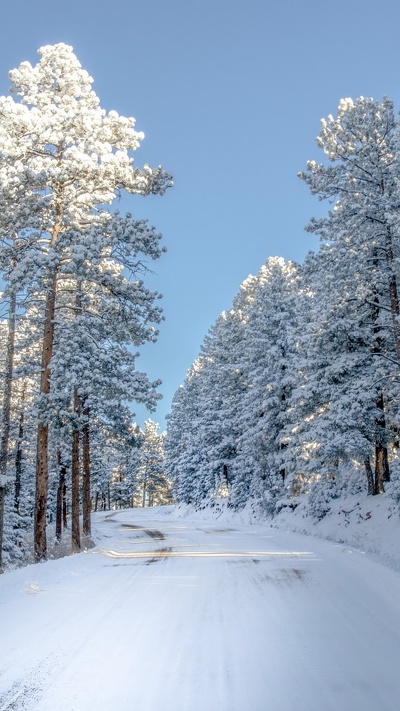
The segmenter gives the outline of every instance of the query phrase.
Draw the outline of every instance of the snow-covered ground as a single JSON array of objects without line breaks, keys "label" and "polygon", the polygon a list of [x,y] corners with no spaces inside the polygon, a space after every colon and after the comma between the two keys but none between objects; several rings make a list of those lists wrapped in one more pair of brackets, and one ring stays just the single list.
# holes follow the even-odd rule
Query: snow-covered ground
[{"label": "snow-covered ground", "polygon": [[384,495],[370,496],[359,494],[336,499],[329,501],[329,512],[320,520],[309,515],[307,508],[307,496],[299,497],[299,506],[293,511],[288,508],[283,509],[278,516],[271,522],[278,527],[320,537],[324,539],[347,544],[355,547],[362,552],[374,555],[376,559],[395,569],[400,571],[400,519],[398,507],[389,493]]},{"label": "snow-covered ground", "polygon": [[[208,510],[207,516],[217,521],[266,524],[282,530],[296,532],[351,546],[363,553],[368,553],[378,561],[400,572],[400,523],[399,506],[395,503],[389,483],[387,493],[379,496],[368,496],[365,492],[329,500],[326,515],[320,518],[311,514],[308,494],[285,500],[278,515],[271,518],[262,513],[259,506],[250,502],[247,506],[238,511],[229,508],[227,499],[214,500],[214,506]],[[195,519],[204,517],[204,511],[193,511],[192,507],[182,505],[178,508],[180,515]]]},{"label": "snow-covered ground", "polygon": [[400,688],[398,661],[400,646],[400,573],[351,547],[258,524],[243,523],[243,518],[202,512],[191,518],[187,510],[184,517],[173,507],[96,514],[93,524],[98,545],[87,552],[10,572],[0,577],[1,660],[0,665],[0,711],[95,711],[99,709],[121,711],[377,711],[395,711],[399,708]]}]

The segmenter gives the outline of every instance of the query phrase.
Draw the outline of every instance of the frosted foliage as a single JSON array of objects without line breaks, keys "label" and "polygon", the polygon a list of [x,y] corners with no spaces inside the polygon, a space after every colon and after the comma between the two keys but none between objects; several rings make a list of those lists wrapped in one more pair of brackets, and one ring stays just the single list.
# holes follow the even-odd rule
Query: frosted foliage
[{"label": "frosted foliage", "polygon": [[[329,203],[326,215],[311,221],[306,229],[320,236],[323,243],[318,254],[309,253],[302,268],[271,257],[256,276],[248,277],[241,286],[231,310],[223,313],[205,339],[200,355],[175,397],[168,423],[167,464],[178,499],[198,505],[215,500],[222,486],[228,489],[228,506],[243,506],[249,501],[273,514],[286,507],[297,508],[297,497],[307,495],[307,510],[315,520],[329,514],[332,501],[362,490],[371,494],[387,492],[398,498],[399,399],[400,328],[399,286],[400,232],[398,214],[400,175],[399,125],[390,100],[377,101],[363,97],[341,100],[337,114],[322,121],[318,144],[329,160],[308,162],[306,171],[300,174],[314,195]],[[390,470],[394,480],[389,486]]]},{"label": "frosted foliage", "polygon": [[139,451],[136,478],[137,488],[141,495],[141,501],[142,505],[146,504],[151,506],[170,503],[172,499],[171,494],[171,483],[166,475],[165,470],[164,435],[159,433],[159,425],[151,420],[146,420],[145,427],[142,436],[141,446]]},{"label": "frosted foliage", "polygon": [[[50,230],[56,220],[61,221],[63,228],[81,229],[87,226],[88,212],[94,220],[92,210],[98,204],[110,204],[120,188],[136,193],[162,192],[171,182],[160,169],[152,170],[146,165],[142,171],[135,168],[130,153],[139,147],[143,134],[135,130],[135,119],[120,116],[114,111],[107,112],[100,107],[98,98],[92,88],[92,78],[82,68],[69,45],[60,44],[39,49],[40,60],[34,67],[26,61],[10,73],[12,91],[20,97],[21,103],[10,97],[0,97],[0,152],[2,157],[0,179],[3,195],[3,206],[11,219],[11,213],[6,201],[22,192],[32,202],[36,195],[36,210],[25,215],[24,227],[36,227],[38,209],[42,220],[42,228]],[[43,225],[43,215],[47,216],[47,225]]]},{"label": "frosted foliage", "polygon": [[[146,220],[113,212],[110,206],[125,191],[131,195],[163,194],[172,184],[171,177],[160,168],[136,167],[133,156],[145,136],[136,130],[134,118],[102,110],[89,73],[82,68],[71,47],[62,43],[41,47],[36,65],[25,62],[10,72],[12,96],[0,97],[0,270],[5,283],[4,304],[7,309],[11,294],[17,301],[13,395],[9,450],[23,429],[20,467],[23,481],[29,461],[31,483],[36,460],[36,495],[30,484],[29,513],[34,508],[35,532],[35,554],[40,558],[47,556],[46,525],[55,512],[59,472],[63,471],[67,480],[71,461],[77,462],[76,452],[71,456],[72,432],[81,433],[92,446],[93,474],[106,505],[110,503],[109,488],[111,474],[117,480],[127,468],[127,451],[138,446],[130,430],[132,414],[125,403],[137,401],[153,410],[161,396],[156,392],[161,381],[150,382],[146,374],[136,370],[137,347],[158,339],[157,325],[162,321],[161,295],[148,289],[144,282],[149,263],[162,255],[161,236]],[[109,470],[101,463],[100,449],[106,447],[115,465]],[[88,482],[89,454],[86,450],[85,477]],[[10,470],[17,467],[11,456],[7,457]],[[17,384],[25,377],[23,389]]]},{"label": "frosted foliage", "polygon": [[206,336],[200,356],[189,371],[185,384],[176,393],[168,423],[166,445],[168,470],[173,481],[176,495],[179,500],[197,503],[207,500],[213,501],[223,491],[228,493],[229,505],[242,506],[252,497],[263,497],[265,490],[282,490],[283,471],[288,469],[283,445],[283,433],[286,422],[285,412],[293,378],[289,366],[293,344],[293,330],[297,321],[296,306],[297,266],[278,258],[270,258],[257,275],[248,277],[241,286],[231,310],[222,314]]}]

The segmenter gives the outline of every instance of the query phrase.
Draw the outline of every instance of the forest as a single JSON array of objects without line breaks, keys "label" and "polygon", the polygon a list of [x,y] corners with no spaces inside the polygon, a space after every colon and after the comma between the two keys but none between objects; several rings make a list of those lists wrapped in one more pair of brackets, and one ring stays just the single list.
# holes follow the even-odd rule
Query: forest
[{"label": "forest", "polygon": [[60,44],[39,49],[40,60],[34,67],[27,61],[9,73],[12,95],[0,98],[0,265],[3,283],[1,331],[2,369],[0,465],[0,543],[5,556],[0,568],[11,561],[31,559],[32,546],[37,562],[49,556],[47,526],[53,523],[51,537],[61,540],[63,526],[68,525],[72,550],[81,550],[81,537],[91,539],[91,508],[119,506],[137,502],[154,503],[168,501],[170,496],[162,465],[163,436],[149,419],[143,431],[133,422],[129,402],[143,403],[153,411],[159,398],[158,381],[152,382],[134,367],[139,345],[157,340],[157,328],[163,317],[158,293],[149,291],[144,282],[151,261],[162,256],[161,235],[143,219],[134,219],[130,213],[124,215],[109,206],[124,192],[129,195],[162,195],[172,184],[171,176],[160,168],[136,167],[130,153],[138,148],[144,136],[135,130],[135,120],[102,109],[92,86],[93,80],[81,66],[70,45]]},{"label": "forest", "polygon": [[295,509],[300,495],[307,495],[307,512],[318,521],[326,515],[333,499],[364,491],[373,496],[387,492],[397,512],[400,499],[399,471],[400,335],[398,284],[399,276],[400,126],[391,101],[362,98],[341,100],[336,116],[323,120],[317,142],[323,154],[321,162],[309,161],[305,171],[299,174],[314,196],[328,204],[322,217],[312,219],[306,229],[322,239],[318,253],[309,252],[302,265],[275,258],[268,259],[256,276],[249,276],[242,284],[230,310],[221,314],[205,338],[200,353],[174,397],[166,439],[167,469],[177,500],[197,506],[212,505],[216,495],[227,497],[229,507],[242,507],[251,501],[257,509],[273,516],[286,508]]},{"label": "forest", "polygon": [[0,567],[51,556],[67,527],[73,552],[91,539],[91,510],[178,502],[203,507],[222,497],[236,510],[250,503],[271,517],[284,508],[295,509],[298,497],[306,493],[310,514],[319,520],[328,512],[330,500],[363,490],[372,496],[388,492],[396,509],[400,502],[398,455],[400,443],[400,331],[399,283],[400,125],[391,100],[342,99],[336,116],[323,121],[318,139],[322,163],[311,161],[299,176],[314,196],[328,204],[324,216],[312,219],[306,230],[321,237],[321,248],[298,264],[274,256],[243,282],[230,310],[222,313],[205,338],[200,353],[174,397],[165,435],[150,418],[142,430],[134,421],[130,404],[137,402],[156,410],[159,382],[136,370],[137,349],[147,342],[155,342],[163,318],[159,294],[145,287],[150,262],[162,257],[161,235],[145,221],[110,208],[119,195],[163,195],[172,185],[172,177],[160,167],[136,167],[131,156],[144,137],[135,130],[135,120],[101,108],[90,78],[68,45],[42,46],[36,66],[26,61],[10,73],[12,95],[0,98],[0,266],[3,284],[0,341],[1,352],[0,531],[3,554]]}]

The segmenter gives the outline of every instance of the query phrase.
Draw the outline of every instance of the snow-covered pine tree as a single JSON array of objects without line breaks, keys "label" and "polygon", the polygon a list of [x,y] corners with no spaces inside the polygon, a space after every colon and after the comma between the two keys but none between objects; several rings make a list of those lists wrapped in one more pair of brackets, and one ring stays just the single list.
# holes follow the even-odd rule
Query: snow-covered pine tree
[{"label": "snow-covered pine tree", "polygon": [[241,401],[241,433],[236,467],[243,477],[247,471],[248,484],[247,496],[262,501],[268,499],[271,507],[290,479],[290,467],[288,461],[286,445],[288,416],[288,405],[293,385],[296,381],[297,350],[295,337],[301,320],[301,313],[299,293],[299,267],[291,262],[286,264],[282,258],[270,258],[261,269],[256,279],[251,305],[248,309],[242,358],[242,368],[247,385]]},{"label": "snow-covered pine tree", "polygon": [[32,438],[32,420],[31,413],[35,381],[25,377],[23,356],[29,358],[32,354],[32,349],[26,344],[24,325],[16,315],[15,303],[10,312],[9,297],[6,290],[4,297],[5,305],[9,315],[0,338],[5,338],[2,344],[3,354],[2,362],[3,370],[0,374],[0,395],[3,401],[1,446],[3,453],[3,472],[7,472],[6,485],[4,489],[6,514],[4,522],[6,526],[6,534],[1,544],[8,563],[21,559],[27,547],[25,537],[25,532],[31,521],[30,494],[32,493],[29,482],[32,476],[31,459],[28,443]]},{"label": "snow-covered pine tree", "polygon": [[238,414],[240,410],[242,396],[246,386],[243,380],[242,361],[245,327],[244,313],[247,291],[243,289],[236,299],[232,309],[221,314],[205,338],[202,347],[201,360],[205,363],[202,378],[204,391],[200,402],[201,424],[197,432],[202,438],[203,453],[199,476],[204,482],[203,491],[207,498],[221,491],[236,491],[238,482],[235,482],[235,462],[237,454],[237,445],[240,429]]},{"label": "snow-covered pine tree", "polygon": [[199,395],[198,391],[201,386],[201,364],[196,360],[188,372],[184,383],[178,388],[173,397],[171,410],[167,417],[167,432],[165,442],[166,464],[166,472],[171,481],[175,499],[179,502],[188,503],[194,503],[195,499],[194,491],[198,478],[197,473],[201,457],[201,447],[198,439],[192,435],[197,426],[199,415]]},{"label": "snow-covered pine tree", "polygon": [[141,504],[143,507],[170,503],[172,499],[170,482],[165,472],[164,434],[159,432],[159,425],[150,419],[145,422],[141,445],[139,450],[136,477],[136,485],[141,494],[142,499]]},{"label": "snow-covered pine tree", "polygon": [[7,466],[10,430],[12,390],[15,348],[16,314],[16,291],[12,288],[9,295],[8,324],[8,328],[4,362],[5,364],[3,382],[3,393],[1,413],[0,459],[0,573],[3,573],[3,563],[2,554],[3,546],[4,512],[5,496],[7,477]]},{"label": "snow-covered pine tree", "polygon": [[[369,383],[381,383],[372,388],[374,403],[364,407],[366,422],[371,408],[375,411],[373,423],[369,422],[370,435],[375,441],[375,492],[383,491],[383,480],[389,476],[387,460],[387,446],[390,435],[387,427],[388,391],[393,398],[393,364],[399,366],[400,347],[399,306],[397,291],[399,230],[397,217],[399,164],[398,155],[398,135],[392,102],[387,99],[380,103],[362,97],[356,100],[346,99],[340,101],[337,120],[331,116],[324,120],[318,142],[331,162],[327,165],[309,161],[307,171],[300,175],[319,198],[332,200],[335,205],[326,218],[311,221],[308,229],[332,246],[330,257],[332,274],[343,283],[343,291],[339,297],[342,313],[347,310],[347,319],[353,301],[353,327],[348,323],[347,336],[351,341],[350,331],[362,318],[363,332],[361,336],[371,375]],[[355,356],[353,351],[346,356],[348,362]],[[381,361],[373,367],[371,360]],[[351,379],[354,388],[357,377]],[[337,317],[334,309],[331,318]],[[369,454],[366,461],[368,471]]]},{"label": "snow-covered pine tree", "polygon": [[355,255],[349,254],[347,259],[340,261],[334,245],[324,245],[318,254],[310,254],[305,261],[302,271],[303,290],[308,293],[308,319],[297,334],[298,350],[296,382],[289,401],[289,416],[288,435],[289,449],[295,460],[299,479],[304,481],[308,491],[317,481],[319,487],[324,485],[334,493],[346,484],[340,472],[348,473],[350,464],[357,461],[362,465],[372,452],[376,411],[376,386],[382,374],[379,368],[385,361],[375,359],[371,348],[370,325],[365,319],[366,313],[352,296],[362,284],[351,261]]},{"label": "snow-covered pine tree", "polygon": [[174,484],[174,492],[177,500],[202,505],[216,495],[229,495],[233,505],[242,505],[248,495],[249,483],[240,467],[236,467],[237,447],[240,435],[242,399],[247,387],[242,368],[245,347],[247,311],[251,306],[255,277],[249,277],[242,285],[231,310],[220,315],[203,342],[200,355],[191,368],[184,384],[175,395],[168,423],[166,442],[167,470]]},{"label": "snow-covered pine tree", "polygon": [[[132,194],[163,193],[171,183],[170,177],[159,168],[153,170],[146,166],[141,170],[134,167],[130,152],[138,148],[143,135],[135,131],[135,119],[119,116],[115,111],[105,112],[92,88],[93,80],[81,66],[71,47],[64,44],[43,47],[39,50],[40,60],[34,67],[26,61],[10,73],[14,94],[20,98],[0,97],[0,181],[1,199],[0,239],[7,245],[11,230],[30,245],[24,267],[45,297],[40,408],[37,438],[37,461],[35,523],[35,543],[36,559],[46,556],[46,513],[48,474],[48,447],[49,429],[47,409],[51,388],[51,360],[53,353],[55,319],[60,274],[68,270],[72,244],[77,244],[77,236],[83,233],[92,235],[92,245],[116,221],[106,208],[123,189]],[[120,228],[108,234],[115,249],[125,241],[125,230]],[[95,260],[98,250],[96,245],[93,256]]]}]

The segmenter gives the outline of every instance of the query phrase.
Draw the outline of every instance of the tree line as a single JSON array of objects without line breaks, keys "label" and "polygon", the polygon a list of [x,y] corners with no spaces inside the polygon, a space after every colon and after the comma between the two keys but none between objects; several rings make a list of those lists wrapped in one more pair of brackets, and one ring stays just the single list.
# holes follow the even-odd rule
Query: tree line
[{"label": "tree line", "polygon": [[400,123],[388,98],[380,102],[362,97],[340,101],[337,116],[323,120],[317,142],[325,155],[321,162],[311,161],[299,176],[318,199],[329,203],[324,217],[312,219],[306,229],[320,237],[322,245],[317,253],[310,252],[302,265],[270,257],[259,273],[244,280],[230,310],[221,314],[205,338],[200,353],[174,397],[166,438],[167,468],[178,501],[202,505],[217,495],[227,495],[231,506],[242,506],[252,500],[273,514],[285,506],[295,507],[297,494],[308,493],[311,510],[320,518],[328,511],[330,499],[365,489],[370,495],[382,494],[388,486],[396,502],[400,499],[398,472],[400,381],[399,263],[400,209]]}]

